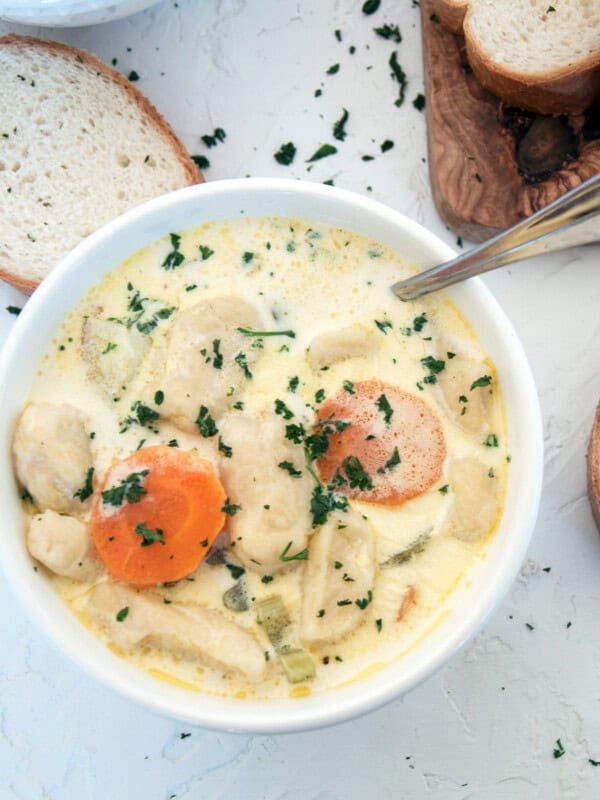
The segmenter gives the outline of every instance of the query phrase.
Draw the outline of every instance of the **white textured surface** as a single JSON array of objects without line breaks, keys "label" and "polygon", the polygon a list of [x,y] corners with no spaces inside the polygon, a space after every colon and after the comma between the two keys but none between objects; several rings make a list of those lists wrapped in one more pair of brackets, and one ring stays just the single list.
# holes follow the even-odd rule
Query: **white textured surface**
[{"label": "white textured surface", "polygon": [[[509,596],[475,641],[445,669],[407,697],[357,721],[319,732],[278,737],[214,734],[157,717],[115,696],[83,675],[50,646],[24,616],[16,598],[0,583],[0,800],[118,800],[134,798],[205,800],[341,800],[348,798],[472,800],[594,800],[600,796],[600,771],[588,759],[600,761],[600,637],[597,611],[600,599],[600,540],[591,519],[585,491],[585,447],[600,389],[600,279],[597,247],[570,251],[492,274],[487,280],[521,335],[533,367],[542,402],[547,446],[545,487],[539,521],[526,563]],[[409,1],[382,0],[380,11],[368,18],[361,13],[362,0],[202,0],[168,0],[150,10],[116,23],[66,31],[11,28],[65,40],[94,52],[127,74],[134,68],[140,75],[139,85],[171,123],[192,153],[204,153],[212,160],[207,179],[247,175],[304,176],[367,193],[408,214],[454,244],[455,239],[438,220],[428,188],[424,117],[410,103],[422,89],[418,13]],[[407,100],[396,108],[397,86],[389,76],[388,59],[394,48],[408,77]],[[4,336],[14,320],[3,307],[23,304],[18,293],[0,285],[0,335]],[[292,167],[278,166],[272,155],[283,142],[294,140],[299,150]],[[400,25],[404,41],[398,46],[375,35],[371,29],[386,22]],[[324,141],[338,144],[338,154],[315,163],[311,173],[304,162]],[[330,129],[346,107],[350,114],[345,142],[334,142]],[[219,127],[228,132],[225,142],[207,151],[199,137]],[[379,144],[389,137],[396,147],[381,156]],[[558,737],[566,750],[560,759],[552,757]],[[337,75],[324,74],[335,62],[341,64]],[[363,154],[376,155],[375,161],[361,161]]]}]

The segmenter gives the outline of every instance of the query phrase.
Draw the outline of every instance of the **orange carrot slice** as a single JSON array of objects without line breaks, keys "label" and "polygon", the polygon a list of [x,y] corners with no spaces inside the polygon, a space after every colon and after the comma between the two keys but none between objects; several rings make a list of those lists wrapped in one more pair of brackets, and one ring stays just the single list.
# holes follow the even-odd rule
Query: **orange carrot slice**
[{"label": "orange carrot slice", "polygon": [[222,510],[226,495],[213,467],[194,453],[160,445],[142,449],[114,465],[107,473],[102,489],[95,498],[91,516],[91,532],[98,554],[112,576],[140,587],[182,579],[197,568],[224,525],[225,515]]},{"label": "orange carrot slice", "polygon": [[[337,485],[337,491],[359,500],[388,505],[398,505],[423,493],[440,479],[446,454],[446,446],[441,423],[432,408],[423,399],[388,384],[372,380],[355,383],[353,394],[343,390],[322,403],[318,413],[320,429],[331,433],[327,451],[316,461],[322,481]],[[351,423],[341,431],[335,430],[334,420]]]}]

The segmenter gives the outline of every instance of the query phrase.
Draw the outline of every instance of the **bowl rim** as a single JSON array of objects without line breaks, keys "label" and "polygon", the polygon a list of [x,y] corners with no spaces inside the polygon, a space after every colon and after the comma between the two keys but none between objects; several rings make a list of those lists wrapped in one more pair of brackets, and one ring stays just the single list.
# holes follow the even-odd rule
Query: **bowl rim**
[{"label": "bowl rim", "polygon": [[[527,487],[510,508],[518,523],[518,532],[508,533],[510,546],[499,553],[498,568],[488,577],[472,607],[451,626],[442,625],[442,636],[437,630],[426,639],[435,638],[436,646],[424,665],[403,656],[380,672],[353,685],[299,700],[232,700],[193,693],[175,686],[155,687],[158,681],[112,653],[77,621],[55,592],[54,596],[76,624],[74,628],[60,611],[40,581],[31,581],[32,569],[17,553],[15,544],[2,561],[2,570],[29,614],[50,640],[97,680],[123,696],[161,714],[217,730],[251,733],[281,733],[314,729],[346,721],[377,708],[415,688],[455,655],[479,630],[504,597],[519,570],[533,530],[541,492],[543,457],[542,423],[536,389],[527,359],[516,333],[494,297],[479,279],[472,279],[446,293],[483,309],[499,345],[509,347],[514,402],[521,436],[519,464],[511,466],[510,482],[516,469]],[[272,196],[292,202],[338,207],[356,213],[361,225],[376,227],[380,223],[427,251],[432,260],[450,259],[455,255],[451,248],[419,224],[378,201],[341,188],[292,179],[250,178],[224,180],[191,186],[151,200],[124,213],[89,236],[74,248],[41,284],[22,311],[0,353],[0,404],[10,409],[11,370],[21,363],[40,314],[55,321],[41,324],[56,327],[67,311],[46,312],[65,304],[67,310],[110,269],[94,270],[91,278],[80,265],[93,261],[127,230],[151,230],[153,220],[179,213],[196,202],[228,202],[228,198],[246,198],[245,205],[253,199]],[[0,422],[0,473],[11,469],[12,417],[8,412]],[[15,483],[8,473],[0,485],[0,507],[21,513]],[[61,289],[77,276],[83,289],[75,299],[61,301]],[[161,237],[155,233],[137,233],[138,244],[130,246],[130,254]],[[299,216],[284,210],[279,216]],[[245,217],[267,215],[248,213],[242,210]],[[403,672],[398,665],[401,660],[408,668]],[[211,219],[200,215],[197,224]],[[192,698],[202,698],[197,708]]]}]

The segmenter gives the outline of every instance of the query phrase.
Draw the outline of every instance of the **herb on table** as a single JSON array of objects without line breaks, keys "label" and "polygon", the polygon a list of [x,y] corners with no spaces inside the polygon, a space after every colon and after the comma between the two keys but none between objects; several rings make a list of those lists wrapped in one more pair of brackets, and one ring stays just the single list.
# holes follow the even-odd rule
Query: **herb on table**
[{"label": "herb on table", "polygon": [[214,420],[210,415],[207,407],[203,405],[200,408],[198,416],[195,422],[199,429],[201,435],[205,438],[210,438],[218,433],[218,429]]},{"label": "herb on table", "polygon": [[553,750],[553,755],[555,759],[561,758],[565,753],[566,752],[564,748],[560,739],[556,739],[556,746]]},{"label": "herb on table", "polygon": [[333,126],[333,134],[334,138],[340,141],[344,141],[346,137],[347,133],[345,127],[349,117],[349,113],[344,107],[343,113],[339,120],[336,121]]},{"label": "herb on table", "polygon": [[399,107],[403,104],[405,98],[405,94],[407,83],[406,75],[397,60],[397,54],[395,50],[391,55],[388,62],[391,69],[391,77],[399,83],[399,95],[394,104]]},{"label": "herb on table", "polygon": [[588,758],[588,762],[593,766],[595,767],[600,766],[600,760],[595,760],[591,758]]},{"label": "herb on table", "polygon": [[143,488],[142,481],[149,473],[148,469],[138,472],[131,473],[127,476],[118,484],[102,492],[102,501],[104,505],[111,505],[117,507],[122,505],[124,501],[131,503],[138,503],[144,495],[148,492]]},{"label": "herb on table", "polygon": [[117,612],[116,617],[116,621],[121,622],[125,620],[128,615],[129,611],[129,607],[124,607]]},{"label": "herb on table", "polygon": [[279,560],[283,562],[297,561],[302,560],[308,560],[309,556],[309,552],[307,548],[304,549],[295,554],[291,555],[287,555],[293,543],[291,540],[287,545],[283,551],[279,556]]},{"label": "herb on table", "polygon": [[94,471],[94,467],[90,467],[87,471],[85,480],[83,485],[80,489],[75,492],[74,497],[78,497],[82,503],[89,497],[93,494],[93,486],[92,482]]},{"label": "herb on table", "polygon": [[210,167],[210,161],[203,155],[191,155],[190,157],[194,162],[200,169],[206,169]]},{"label": "herb on table", "polygon": [[204,144],[209,148],[216,146],[220,142],[222,143],[226,137],[226,133],[223,128],[217,127],[214,131],[212,135],[208,134],[200,137]]},{"label": "herb on table", "polygon": [[279,150],[274,155],[275,160],[280,164],[286,166],[290,165],[293,161],[296,153],[296,147],[291,141],[285,144],[282,144]]},{"label": "herb on table", "polygon": [[260,331],[238,326],[237,331],[243,335],[250,337],[262,337],[283,336],[295,339],[296,335],[293,330],[282,330]]},{"label": "herb on table", "polygon": [[421,111],[425,108],[426,100],[425,96],[421,93],[419,93],[412,102],[413,105],[416,110]]},{"label": "herb on table", "polygon": [[221,511],[229,516],[233,516],[242,508],[240,504],[234,504],[230,503],[229,499],[227,496]]},{"label": "herb on table", "polygon": [[394,412],[385,394],[381,394],[374,403],[378,409],[384,416],[384,421],[386,425],[389,425]]},{"label": "herb on table", "polygon": [[397,43],[401,43],[402,39],[401,33],[398,25],[391,25],[386,23],[383,26],[377,27],[373,29],[376,34],[384,39],[393,41]]},{"label": "herb on table", "polygon": [[432,356],[426,356],[428,357],[421,358],[420,361],[428,372],[427,376],[422,380],[426,384],[435,384],[437,381],[437,376],[445,367],[445,361],[436,359]]},{"label": "herb on table", "polygon": [[327,143],[320,146],[307,161],[307,163],[316,161],[321,159],[332,155],[337,153],[337,147]]},{"label": "herb on table", "polygon": [[492,379],[490,375],[484,375],[479,378],[472,383],[470,389],[471,391],[476,388],[490,386]]},{"label": "herb on table", "polygon": [[10,305],[6,307],[6,311],[10,314],[17,316],[21,313],[22,309],[22,308],[16,306]]},{"label": "herb on table", "polygon": [[128,79],[129,81],[134,82],[138,81],[140,77],[136,70],[132,70],[129,72]]},{"label": "herb on table", "polygon": [[323,388],[319,388],[315,394],[315,404],[319,404],[323,402],[325,398],[325,391]]},{"label": "herb on table", "polygon": [[243,372],[245,377],[248,379],[252,379],[253,376],[248,364],[246,355],[242,352],[241,352],[233,359]]},{"label": "herb on table", "polygon": [[377,11],[380,6],[381,0],[365,0],[362,7],[362,12],[366,15],[371,15]]},{"label": "herb on table", "polygon": [[219,435],[218,442],[218,450],[227,458],[231,458],[233,454],[233,450],[232,447],[226,445],[222,439]]},{"label": "herb on table", "polygon": [[184,256],[179,250],[181,238],[177,233],[169,233],[172,249],[166,257],[161,266],[167,271],[177,268],[184,260]]},{"label": "herb on table", "polygon": [[380,148],[382,153],[384,153],[388,151],[394,147],[394,143],[392,140],[386,139],[381,143]]},{"label": "herb on table", "polygon": [[276,414],[281,416],[287,420],[293,418],[294,414],[284,402],[277,398],[274,402],[274,408]]},{"label": "herb on table", "polygon": [[330,75],[334,75],[338,72],[340,68],[340,65],[341,64],[337,63],[332,65],[326,70],[326,74]]},{"label": "herb on table", "polygon": [[484,441],[483,444],[488,447],[498,447],[498,438],[496,434],[492,433],[493,434],[488,434],[488,435]]},{"label": "herb on table", "polygon": [[289,461],[283,461],[278,464],[278,467],[288,472],[290,476],[296,478],[301,477],[302,473],[301,471],[295,468],[293,464]]}]

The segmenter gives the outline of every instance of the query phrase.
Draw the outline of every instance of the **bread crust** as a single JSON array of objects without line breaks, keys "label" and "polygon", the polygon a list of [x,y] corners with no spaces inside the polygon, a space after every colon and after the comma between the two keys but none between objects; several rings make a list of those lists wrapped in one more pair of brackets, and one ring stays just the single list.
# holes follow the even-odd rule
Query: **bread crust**
[{"label": "bread crust", "polygon": [[494,63],[481,48],[469,24],[472,10],[469,6],[463,25],[469,63],[476,77],[485,88],[512,106],[542,114],[578,114],[600,102],[600,53],[568,67],[543,73],[523,73]]},{"label": "bread crust", "polygon": [[600,403],[596,410],[595,419],[590,438],[587,460],[587,468],[588,492],[593,516],[600,532]]},{"label": "bread crust", "polygon": [[433,11],[438,17],[441,23],[446,29],[455,34],[460,35],[463,33],[463,23],[466,12],[469,6],[469,0],[431,0],[431,4]]},{"label": "bread crust", "polygon": [[[124,91],[128,98],[150,122],[153,127],[166,141],[172,149],[174,157],[184,171],[185,186],[204,182],[204,177],[182,143],[156,108],[131,82],[110,66],[89,52],[70,46],[64,43],[15,34],[0,36],[0,48],[37,48],[46,52],[66,57],[88,67],[101,75]],[[0,264],[0,278],[29,296],[41,281],[29,278],[7,265]]]}]

